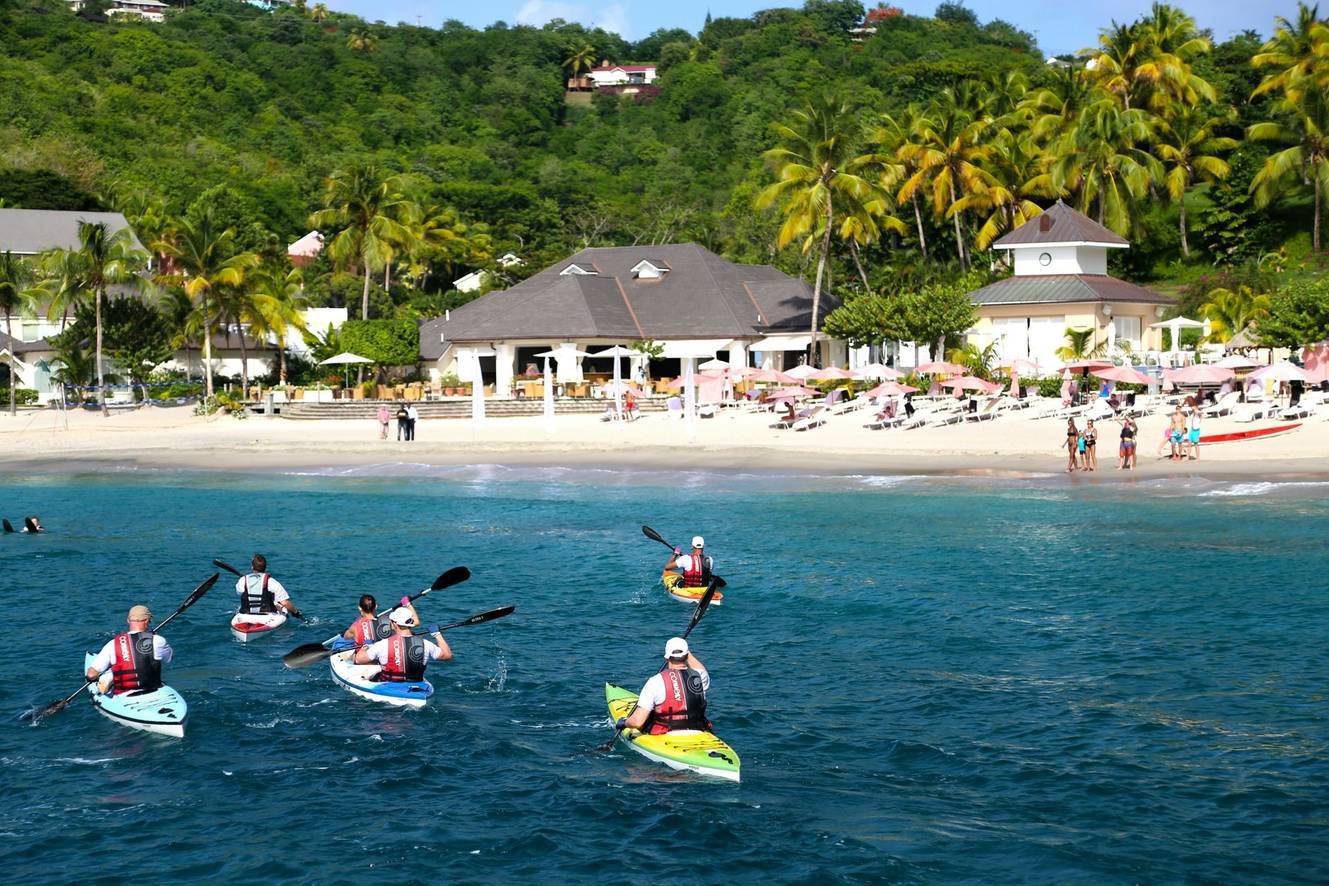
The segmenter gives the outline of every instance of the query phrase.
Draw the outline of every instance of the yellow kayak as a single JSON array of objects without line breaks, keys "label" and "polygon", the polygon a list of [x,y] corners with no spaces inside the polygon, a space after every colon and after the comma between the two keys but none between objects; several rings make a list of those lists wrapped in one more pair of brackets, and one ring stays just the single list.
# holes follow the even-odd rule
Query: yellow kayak
[{"label": "yellow kayak", "polygon": [[[660,735],[644,734],[634,729],[622,729],[619,734],[633,750],[646,757],[676,770],[690,771],[702,775],[736,782],[740,781],[740,759],[731,747],[712,733],[692,730],[677,730]],[[616,721],[631,714],[636,705],[638,695],[617,685],[605,683],[605,692],[610,716]]]},{"label": "yellow kayak", "polygon": [[[694,603],[700,600],[706,591],[706,587],[682,587],[682,575],[675,573],[665,573],[662,577],[662,583],[667,592],[676,599]],[[723,599],[723,593],[717,590],[712,599],[710,605],[719,605]]]}]

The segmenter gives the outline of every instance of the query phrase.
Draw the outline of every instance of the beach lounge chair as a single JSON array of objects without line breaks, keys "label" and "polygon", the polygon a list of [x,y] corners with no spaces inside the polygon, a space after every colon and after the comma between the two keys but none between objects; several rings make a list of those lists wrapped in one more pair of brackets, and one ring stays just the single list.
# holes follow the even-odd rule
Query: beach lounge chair
[{"label": "beach lounge chair", "polygon": [[797,431],[805,431],[826,424],[825,407],[821,406],[817,406],[812,408],[808,415],[797,420],[792,425],[792,430]]},{"label": "beach lounge chair", "polygon": [[812,415],[814,411],[821,407],[807,407],[797,412],[792,418],[781,418],[771,425],[772,428],[781,429],[788,429],[799,421]]},{"label": "beach lounge chair", "polygon": [[867,396],[867,391],[861,391],[853,399],[841,404],[838,408],[834,410],[834,414],[844,414],[862,408],[871,402],[871,398]]},{"label": "beach lounge chair", "polygon": [[1258,419],[1267,418],[1270,414],[1270,408],[1268,404],[1262,401],[1249,402],[1235,406],[1231,414],[1233,420],[1240,422],[1252,422]]},{"label": "beach lounge chair", "polygon": [[1237,391],[1230,391],[1219,398],[1214,404],[1203,411],[1203,416],[1214,417],[1231,414],[1234,408],[1239,405],[1240,395]]},{"label": "beach lounge chair", "polygon": [[995,418],[1001,403],[1002,398],[998,397],[994,397],[988,399],[978,411],[964,415],[964,420],[977,422],[985,420],[990,420]]},{"label": "beach lounge chair", "polygon": [[1303,399],[1296,404],[1288,407],[1284,409],[1279,413],[1279,417],[1285,420],[1296,419],[1304,419],[1314,414],[1315,410],[1314,406],[1310,403]]}]

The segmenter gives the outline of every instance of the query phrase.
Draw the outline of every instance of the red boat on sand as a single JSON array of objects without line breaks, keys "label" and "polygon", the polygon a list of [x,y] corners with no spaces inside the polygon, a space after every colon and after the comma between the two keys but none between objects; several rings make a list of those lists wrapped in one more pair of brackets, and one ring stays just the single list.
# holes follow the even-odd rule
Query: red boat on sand
[{"label": "red boat on sand", "polygon": [[1300,427],[1301,422],[1248,430],[1210,435],[1202,435],[1199,443],[1204,444],[1237,441],[1267,437],[1292,431]]}]

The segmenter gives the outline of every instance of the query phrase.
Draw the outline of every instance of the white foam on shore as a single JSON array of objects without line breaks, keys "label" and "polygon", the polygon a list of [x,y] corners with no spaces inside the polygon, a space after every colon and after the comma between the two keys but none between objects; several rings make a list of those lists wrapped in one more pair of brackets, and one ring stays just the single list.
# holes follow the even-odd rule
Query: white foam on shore
[{"label": "white foam on shore", "polygon": [[1221,488],[1199,493],[1199,495],[1209,497],[1233,497],[1260,496],[1299,489],[1308,489],[1319,490],[1329,494],[1329,481],[1259,481],[1253,482],[1237,483]]}]

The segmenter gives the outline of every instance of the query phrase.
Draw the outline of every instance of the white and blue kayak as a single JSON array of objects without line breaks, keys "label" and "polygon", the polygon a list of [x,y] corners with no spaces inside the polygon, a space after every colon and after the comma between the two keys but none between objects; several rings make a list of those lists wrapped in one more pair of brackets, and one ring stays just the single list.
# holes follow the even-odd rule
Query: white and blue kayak
[{"label": "white and blue kayak", "polygon": [[[89,691],[93,706],[104,716],[129,728],[174,737],[183,737],[188,708],[182,696],[170,686],[164,685],[155,690],[110,694],[111,675],[108,671]],[[96,656],[86,652],[84,668],[85,673]]]},{"label": "white and blue kayak", "polygon": [[271,634],[286,623],[287,617],[285,613],[279,612],[257,614],[237,613],[233,616],[230,623],[231,631],[235,639],[241,642],[248,642]]},{"label": "white and blue kayak", "polygon": [[334,680],[351,693],[370,700],[406,707],[423,707],[434,693],[434,686],[426,680],[415,682],[391,682],[374,680],[381,670],[379,664],[358,665],[353,662],[354,650],[348,649],[355,644],[343,639],[337,639],[332,648],[345,648],[349,650],[330,657],[330,667]]}]

